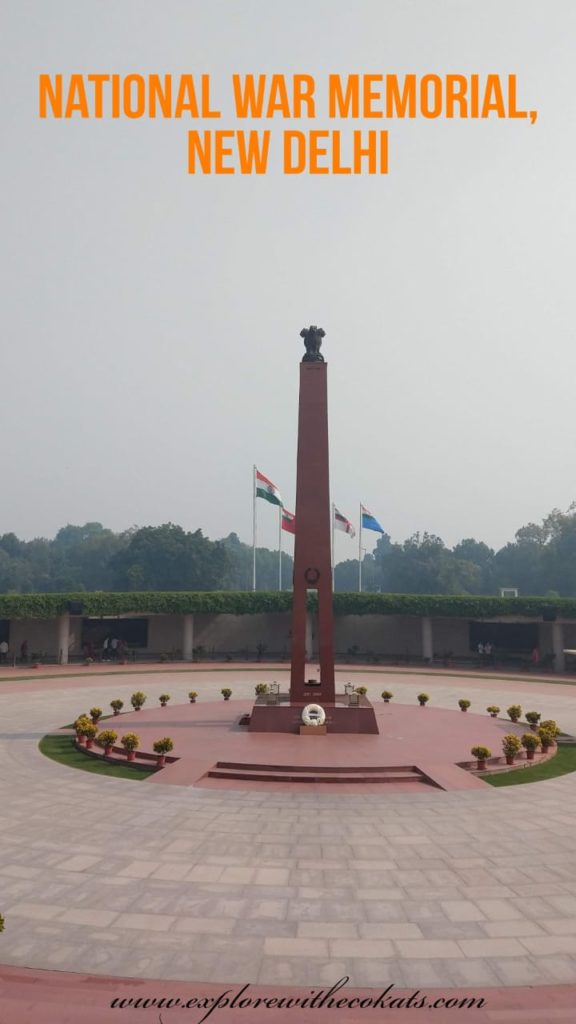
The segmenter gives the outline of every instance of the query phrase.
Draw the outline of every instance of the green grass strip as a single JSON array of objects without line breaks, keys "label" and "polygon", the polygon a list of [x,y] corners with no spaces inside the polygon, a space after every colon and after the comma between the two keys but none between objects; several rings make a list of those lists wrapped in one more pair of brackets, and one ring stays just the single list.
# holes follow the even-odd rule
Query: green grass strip
[{"label": "green grass strip", "polygon": [[574,745],[563,745],[559,746],[555,755],[547,761],[530,768],[513,770],[508,772],[483,774],[479,777],[484,781],[495,787],[518,785],[538,782],[557,777],[576,771],[576,744]]},{"label": "green grass strip", "polygon": [[39,749],[44,755],[60,764],[88,772],[111,777],[143,781],[156,771],[156,768],[136,767],[131,764],[114,763],[91,757],[76,748],[72,735],[50,734],[43,737],[39,744]]}]

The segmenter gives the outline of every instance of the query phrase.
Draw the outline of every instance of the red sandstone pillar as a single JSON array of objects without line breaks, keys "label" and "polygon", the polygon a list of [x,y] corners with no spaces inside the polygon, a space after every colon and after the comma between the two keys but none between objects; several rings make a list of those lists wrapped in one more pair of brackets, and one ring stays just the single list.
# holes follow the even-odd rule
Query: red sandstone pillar
[{"label": "red sandstone pillar", "polygon": [[[300,381],[296,505],[295,512],[296,522],[292,624],[292,645],[290,699],[294,702],[331,702],[335,700],[334,671],[330,505],[328,447],[327,376],[327,364],[319,360],[300,363]],[[306,687],[305,643],[307,594],[310,589],[318,592],[318,639],[320,670],[320,686]],[[312,678],[317,674],[310,672]]]}]

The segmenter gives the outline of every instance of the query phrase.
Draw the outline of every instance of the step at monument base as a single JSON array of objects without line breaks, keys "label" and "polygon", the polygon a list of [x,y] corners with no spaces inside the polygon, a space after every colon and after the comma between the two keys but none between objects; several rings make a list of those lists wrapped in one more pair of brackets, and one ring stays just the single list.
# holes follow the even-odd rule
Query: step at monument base
[{"label": "step at monument base", "polygon": [[364,784],[368,783],[391,784],[405,783],[418,784],[439,788],[438,783],[429,777],[416,766],[378,766],[352,767],[345,766],[329,767],[291,765],[248,764],[218,761],[206,774],[204,778],[210,778],[261,782],[343,784],[353,783]]}]

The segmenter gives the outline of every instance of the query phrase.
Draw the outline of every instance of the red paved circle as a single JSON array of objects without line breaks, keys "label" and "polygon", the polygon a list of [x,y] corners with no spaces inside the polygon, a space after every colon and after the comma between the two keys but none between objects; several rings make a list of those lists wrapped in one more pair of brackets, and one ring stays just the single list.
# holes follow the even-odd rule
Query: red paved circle
[{"label": "red paved circle", "polygon": [[[353,792],[368,787],[373,791],[376,782],[358,782],[358,775],[380,779],[375,769],[399,769],[381,782],[387,789],[404,791],[425,785],[450,790],[480,788],[487,785],[457,765],[461,761],[472,761],[471,748],[477,744],[487,746],[495,756],[500,756],[503,735],[512,731],[520,735],[529,727],[481,714],[398,703],[374,704],[380,735],[333,734],[305,736],[283,733],[254,733],[239,724],[241,717],[251,710],[252,701],[216,702],[174,704],[124,714],[109,722],[120,733],[136,731],[141,738],[141,751],[152,752],[154,740],[167,735],[173,739],[176,761],[149,778],[149,783],[207,786],[213,788],[280,788],[298,791],[333,788],[337,782],[297,781],[294,777],[304,769],[323,771],[333,769],[343,777],[337,780],[339,791]],[[295,769],[290,779],[279,781],[291,768]],[[235,769],[225,767],[218,772],[217,765],[235,765]],[[400,770],[408,768],[417,770],[412,775]],[[355,780],[344,781],[348,772]]]}]

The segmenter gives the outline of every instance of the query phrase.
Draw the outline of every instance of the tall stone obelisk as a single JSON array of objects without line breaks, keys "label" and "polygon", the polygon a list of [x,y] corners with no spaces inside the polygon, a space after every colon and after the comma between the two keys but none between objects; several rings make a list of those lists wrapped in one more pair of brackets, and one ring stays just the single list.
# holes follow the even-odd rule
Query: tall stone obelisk
[{"label": "tall stone obelisk", "polygon": [[[333,702],[335,698],[330,509],[327,388],[327,366],[320,352],[321,343],[325,333],[320,327],[312,326],[301,331],[306,350],[300,368],[296,503],[295,509],[296,523],[294,562],[290,702]],[[307,595],[310,590],[316,591],[318,602],[318,635],[320,674],[319,685],[309,686],[306,681],[306,635]]]}]

